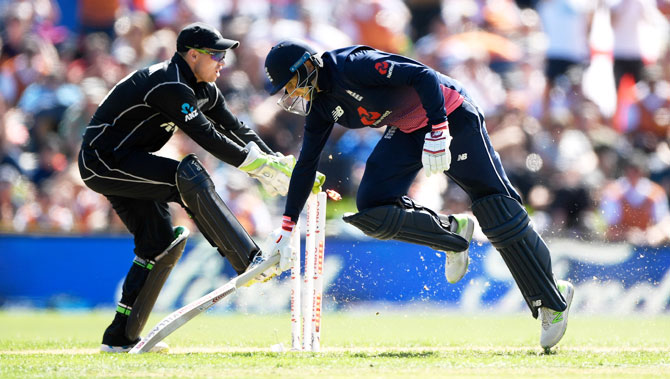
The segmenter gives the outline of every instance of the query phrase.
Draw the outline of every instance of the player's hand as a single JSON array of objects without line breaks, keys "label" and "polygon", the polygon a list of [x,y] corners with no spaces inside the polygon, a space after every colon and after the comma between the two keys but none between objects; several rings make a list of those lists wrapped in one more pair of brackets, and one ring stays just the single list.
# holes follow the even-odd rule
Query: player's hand
[{"label": "player's hand", "polygon": [[262,152],[258,146],[253,142],[249,142],[245,147],[249,152],[243,163],[237,167],[241,170],[246,172],[251,176],[259,180],[268,194],[274,196],[278,194],[284,196],[287,194],[291,175],[296,161],[292,155],[285,156],[281,155],[272,155]]},{"label": "player's hand", "polygon": [[324,174],[317,171],[312,190],[312,193],[317,194],[322,191],[322,187],[325,181],[326,177]]},{"label": "player's hand", "polygon": [[422,158],[422,162],[426,176],[443,172],[449,170],[450,166],[451,158],[449,147],[452,138],[449,133],[448,122],[444,120],[444,122],[433,126],[432,131],[426,134],[423,149]]},{"label": "player's hand", "polygon": [[291,268],[294,262],[293,261],[297,254],[292,254],[292,248],[291,239],[293,238],[295,223],[288,217],[284,215],[281,227],[274,245],[270,252],[270,255],[280,254],[280,258],[279,267],[281,271],[285,271]]}]

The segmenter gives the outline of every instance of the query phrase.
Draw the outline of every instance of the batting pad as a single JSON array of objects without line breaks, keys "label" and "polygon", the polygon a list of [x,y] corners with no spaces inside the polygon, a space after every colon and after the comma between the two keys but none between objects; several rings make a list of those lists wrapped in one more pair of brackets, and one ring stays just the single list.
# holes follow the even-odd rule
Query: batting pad
[{"label": "batting pad", "polygon": [[443,225],[436,214],[426,208],[416,204],[407,197],[403,197],[397,204],[384,205],[367,209],[355,214],[344,216],[342,220],[357,227],[367,235],[371,237],[383,240],[391,239],[428,246],[438,251],[453,251],[458,252],[466,250],[470,243],[460,236],[448,230],[448,226]]},{"label": "batting pad", "polygon": [[534,317],[538,318],[538,309],[542,306],[558,311],[564,311],[567,305],[556,285],[552,272],[550,252],[546,244],[532,226],[528,214],[521,204],[513,198],[502,195],[491,195],[476,201],[472,206],[472,210],[479,222],[483,232],[492,244],[500,253],[516,282]]}]

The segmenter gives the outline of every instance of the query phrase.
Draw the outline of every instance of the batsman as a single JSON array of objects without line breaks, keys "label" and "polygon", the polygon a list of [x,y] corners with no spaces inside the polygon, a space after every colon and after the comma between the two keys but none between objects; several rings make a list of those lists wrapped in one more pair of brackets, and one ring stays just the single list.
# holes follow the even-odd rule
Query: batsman
[{"label": "batsman", "polygon": [[[244,171],[261,182],[269,194],[286,194],[295,158],[273,152],[256,133],[237,119],[228,108],[224,98],[214,83],[224,65],[225,54],[238,46],[240,42],[223,38],[219,31],[206,24],[194,23],[181,30],[177,39],[177,51],[171,59],[131,73],[114,87],[100,104],[84,134],[78,161],[80,174],[87,186],[106,197],[117,214],[134,237],[134,261],[125,279],[114,319],[102,336],[101,352],[128,352],[140,339],[140,334],[170,272],[182,255],[189,233],[185,227],[172,227],[168,203],[176,202],[185,208],[201,232],[239,274],[267,258],[216,193],[213,182],[197,157],[193,153],[179,161],[151,154],[165,145],[178,128],[215,157]],[[154,347],[154,351],[166,351],[167,345],[160,343]]]},{"label": "batsman", "polygon": [[273,248],[284,258],[289,256],[289,238],[312,187],[322,150],[336,123],[348,128],[387,127],[368,159],[356,198],[358,212],[343,219],[372,237],[384,240],[391,239],[424,245],[446,253],[445,275],[449,282],[455,283],[465,275],[469,261],[468,251],[475,220],[467,215],[442,215],[418,204],[407,196],[410,186],[422,168],[426,175],[445,174],[466,191],[472,201],[472,211],[484,233],[501,254],[534,317],[541,319],[540,345],[547,350],[558,343],[566,330],[568,313],[574,290],[570,282],[553,279],[550,250],[534,228],[517,192],[510,183],[488,136],[482,111],[457,81],[407,57],[388,53],[365,46],[352,46],[318,54],[310,45],[298,40],[285,40],[272,47],[265,60],[265,72],[271,84],[270,94],[283,93],[278,105],[290,112],[306,116],[302,147],[290,181],[283,219],[282,235]]}]

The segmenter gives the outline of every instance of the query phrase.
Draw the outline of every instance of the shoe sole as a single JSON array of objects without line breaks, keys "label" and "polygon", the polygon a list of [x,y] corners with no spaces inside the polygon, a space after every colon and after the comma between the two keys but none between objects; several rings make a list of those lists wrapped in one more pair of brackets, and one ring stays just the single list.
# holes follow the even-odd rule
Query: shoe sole
[{"label": "shoe sole", "polygon": [[[133,346],[114,346],[103,344],[99,348],[100,353],[111,354],[123,353],[127,353],[131,350]],[[154,353],[166,354],[169,350],[169,346],[166,344],[159,346],[157,345],[148,351]]]},{"label": "shoe sole", "polygon": [[556,342],[550,346],[542,346],[546,353],[562,339],[567,329],[569,313],[574,293],[574,287],[571,283],[567,282],[568,288],[568,293],[564,296],[567,304],[566,309],[563,314],[565,320],[565,324],[563,329],[561,333]]},{"label": "shoe sole", "polygon": [[[448,283],[454,284],[461,280],[464,277],[468,270],[469,264],[469,245],[471,241],[474,230],[474,226],[475,222],[470,216],[466,216],[468,221],[465,232],[465,236],[460,236],[468,241],[468,247],[461,253],[466,254],[466,258],[465,269],[460,277],[454,280],[447,279]],[[445,263],[445,278],[447,277],[446,272],[446,260]]]}]

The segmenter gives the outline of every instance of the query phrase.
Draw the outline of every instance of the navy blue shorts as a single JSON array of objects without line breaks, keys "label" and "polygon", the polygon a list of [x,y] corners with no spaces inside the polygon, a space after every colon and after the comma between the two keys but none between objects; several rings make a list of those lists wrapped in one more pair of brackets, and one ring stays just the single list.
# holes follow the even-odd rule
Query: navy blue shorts
[{"label": "navy blue shorts", "polygon": [[[450,145],[451,165],[446,174],[466,192],[472,201],[494,194],[504,194],[521,201],[520,197],[507,178],[498,154],[493,149],[486,129],[483,115],[475,106],[466,101],[448,116],[450,134],[453,138]],[[425,135],[430,130],[430,126],[408,134],[389,126],[366,162],[366,168],[357,193],[357,205],[359,210],[396,202],[399,197],[407,195],[411,185],[422,166],[421,160]]]}]

